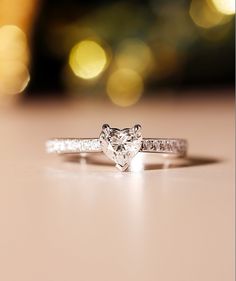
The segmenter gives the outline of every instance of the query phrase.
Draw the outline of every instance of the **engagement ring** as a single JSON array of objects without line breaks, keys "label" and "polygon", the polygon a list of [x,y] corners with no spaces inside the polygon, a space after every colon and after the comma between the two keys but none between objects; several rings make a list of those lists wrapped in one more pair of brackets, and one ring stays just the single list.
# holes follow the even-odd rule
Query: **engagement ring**
[{"label": "engagement ring", "polygon": [[81,153],[92,153],[103,152],[107,157],[115,162],[118,169],[124,171],[128,168],[132,160],[138,152],[145,152],[162,154],[165,156],[185,157],[187,153],[187,142],[185,139],[171,138],[143,138],[141,132],[141,125],[136,125],[131,128],[120,129],[112,128],[108,125],[104,123],[99,138],[57,138],[51,139],[46,142],[46,148],[48,153],[68,154]]}]

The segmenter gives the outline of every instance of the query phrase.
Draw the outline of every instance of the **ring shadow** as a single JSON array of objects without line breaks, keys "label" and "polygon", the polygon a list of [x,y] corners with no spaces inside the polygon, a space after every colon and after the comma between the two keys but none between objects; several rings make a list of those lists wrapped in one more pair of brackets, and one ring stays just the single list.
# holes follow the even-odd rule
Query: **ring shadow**
[{"label": "ring shadow", "polygon": [[[188,156],[190,157],[182,158],[178,158],[174,159],[170,158],[163,158],[161,162],[155,163],[143,163],[143,170],[156,170],[169,169],[178,168],[189,167],[207,165],[214,164],[222,162],[222,160],[216,158],[210,157],[192,156]],[[114,166],[114,163],[110,161],[106,158],[105,157],[103,158],[99,157],[99,158],[86,155],[87,156],[74,155],[70,155],[68,154],[63,157],[64,161],[74,163],[81,163],[91,165],[110,166]]]},{"label": "ring shadow", "polygon": [[150,170],[167,169],[178,168],[189,167],[207,165],[219,163],[222,161],[220,160],[215,158],[205,157],[195,156],[191,156],[184,159],[178,159],[178,161],[174,160],[170,160],[168,159],[166,163],[166,158],[161,165],[160,163],[158,164],[153,163],[151,164],[145,164],[144,166],[144,170]]}]

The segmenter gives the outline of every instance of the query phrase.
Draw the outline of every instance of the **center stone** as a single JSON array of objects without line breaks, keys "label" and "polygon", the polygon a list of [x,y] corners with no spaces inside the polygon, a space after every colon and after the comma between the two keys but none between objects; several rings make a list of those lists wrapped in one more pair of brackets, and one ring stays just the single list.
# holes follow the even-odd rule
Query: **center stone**
[{"label": "center stone", "polygon": [[111,128],[105,124],[102,129],[102,131],[100,135],[100,139],[101,145],[103,151],[107,156],[109,158],[114,161],[118,165],[116,165],[119,169],[123,171],[127,169],[129,165],[131,160],[139,151],[141,147],[142,143],[141,126],[137,125],[131,128],[126,128],[121,130],[116,128]]}]

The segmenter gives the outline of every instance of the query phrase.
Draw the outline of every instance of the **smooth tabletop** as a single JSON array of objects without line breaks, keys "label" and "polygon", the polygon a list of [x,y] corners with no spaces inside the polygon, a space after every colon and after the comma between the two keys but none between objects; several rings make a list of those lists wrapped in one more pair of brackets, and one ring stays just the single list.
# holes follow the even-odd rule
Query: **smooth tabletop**
[{"label": "smooth tabletop", "polygon": [[[170,97],[163,99],[142,100],[139,104],[129,108],[119,108],[109,103],[94,99],[63,102],[36,102],[5,104],[0,110],[0,280],[5,281],[182,281],[234,281],[234,100],[222,92],[220,96],[198,97]],[[45,154],[44,144],[48,137],[98,137],[103,123],[108,123],[115,127],[129,127],[137,123],[142,124],[144,137],[183,137],[189,140],[189,158],[185,161],[172,162],[153,155],[144,159],[142,153],[136,157],[129,172],[121,173],[105,158],[96,155],[87,159],[75,157],[63,158]]]}]

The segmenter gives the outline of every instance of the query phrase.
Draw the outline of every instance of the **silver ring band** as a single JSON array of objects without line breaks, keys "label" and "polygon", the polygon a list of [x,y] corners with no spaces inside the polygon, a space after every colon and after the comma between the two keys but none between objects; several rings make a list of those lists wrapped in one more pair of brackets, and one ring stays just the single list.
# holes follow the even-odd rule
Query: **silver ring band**
[{"label": "silver ring band", "polygon": [[[51,139],[46,142],[46,148],[48,153],[68,154],[75,153],[85,153],[98,152],[102,152],[102,149],[100,141],[98,138],[88,138],[84,139],[80,138],[54,138],[56,139]],[[162,138],[143,138],[141,147],[139,151],[142,152],[155,153],[172,154],[178,156],[185,156],[187,149],[187,141],[184,139]]]},{"label": "silver ring band", "polygon": [[122,129],[112,128],[107,124],[103,124],[99,138],[88,138],[84,139],[80,138],[59,138],[48,140],[46,144],[47,153],[69,154],[73,153],[104,152],[105,155],[116,163],[116,167],[123,171],[127,169],[133,157],[139,152],[143,152],[160,153],[166,155],[171,155],[177,157],[184,157],[187,152],[187,141],[183,139],[163,138],[142,138],[141,125],[134,125],[134,127]]}]

